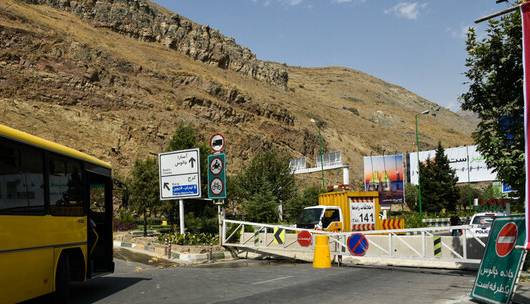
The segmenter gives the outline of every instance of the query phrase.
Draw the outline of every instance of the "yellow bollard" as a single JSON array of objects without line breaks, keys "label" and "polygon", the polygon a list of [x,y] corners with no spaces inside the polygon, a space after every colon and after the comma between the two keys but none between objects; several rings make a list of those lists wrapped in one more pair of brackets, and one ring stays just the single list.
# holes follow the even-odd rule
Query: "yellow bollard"
[{"label": "yellow bollard", "polygon": [[326,235],[315,235],[315,245],[314,254],[313,267],[319,269],[330,268],[331,266],[330,250],[329,243],[329,237]]}]

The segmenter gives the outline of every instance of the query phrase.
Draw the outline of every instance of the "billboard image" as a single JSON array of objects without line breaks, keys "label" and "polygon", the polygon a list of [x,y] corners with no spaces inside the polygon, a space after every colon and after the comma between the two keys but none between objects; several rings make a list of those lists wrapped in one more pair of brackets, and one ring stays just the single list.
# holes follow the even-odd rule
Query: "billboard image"
[{"label": "billboard image", "polygon": [[[482,182],[489,181],[495,181],[497,178],[496,174],[487,166],[484,159],[480,153],[476,150],[476,146],[468,146],[449,148],[445,149],[445,154],[449,161],[450,168],[455,170],[456,176],[458,179],[458,183]],[[416,185],[418,184],[418,169],[417,154],[413,151],[410,155],[410,183]],[[428,151],[419,151],[419,161],[424,162],[428,159],[434,159],[435,155],[435,150]]]},{"label": "billboard image", "polygon": [[400,204],[404,202],[404,154],[393,154],[395,155],[373,156],[368,156],[364,157],[364,185],[366,191],[378,191],[380,194],[380,199],[381,205]]}]

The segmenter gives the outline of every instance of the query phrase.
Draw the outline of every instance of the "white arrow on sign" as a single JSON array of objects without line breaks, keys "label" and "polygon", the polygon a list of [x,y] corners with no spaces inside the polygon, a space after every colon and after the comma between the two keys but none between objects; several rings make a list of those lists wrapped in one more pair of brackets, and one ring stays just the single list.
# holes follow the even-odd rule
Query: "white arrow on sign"
[{"label": "white arrow on sign", "polygon": [[180,174],[184,174],[197,173],[199,154],[198,150],[190,150],[177,153],[168,153],[160,154],[160,160],[161,176],[166,176]]}]

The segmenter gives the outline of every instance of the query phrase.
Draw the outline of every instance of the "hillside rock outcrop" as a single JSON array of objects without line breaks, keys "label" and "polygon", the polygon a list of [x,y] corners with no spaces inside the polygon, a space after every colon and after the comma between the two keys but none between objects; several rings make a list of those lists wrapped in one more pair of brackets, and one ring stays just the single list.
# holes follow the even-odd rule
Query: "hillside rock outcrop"
[{"label": "hillside rock outcrop", "polygon": [[139,40],[151,42],[157,42],[199,61],[225,69],[231,70],[286,89],[288,80],[288,72],[283,67],[258,60],[251,50],[237,44],[234,39],[223,35],[218,31],[207,26],[195,23],[177,14],[172,14],[161,10],[149,2],[140,0],[23,0],[32,4],[44,4],[55,8],[73,13],[82,18],[91,22],[95,27],[103,27]]}]

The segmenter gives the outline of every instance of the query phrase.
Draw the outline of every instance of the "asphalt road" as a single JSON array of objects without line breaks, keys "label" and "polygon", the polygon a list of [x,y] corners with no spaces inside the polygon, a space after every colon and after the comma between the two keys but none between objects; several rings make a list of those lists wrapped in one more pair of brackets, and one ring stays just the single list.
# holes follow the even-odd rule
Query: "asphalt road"
[{"label": "asphalt road", "polygon": [[198,268],[182,267],[161,269],[136,263],[117,260],[117,270],[115,274],[75,286],[73,292],[74,296],[73,303],[305,303],[462,303],[466,299],[473,282],[473,277],[469,274],[443,272],[430,273],[411,271],[345,267],[326,270],[314,270],[310,264],[241,264],[241,267],[216,268]]},{"label": "asphalt road", "polygon": [[[445,271],[429,271],[413,269],[389,269],[362,267],[346,267],[323,270],[316,270],[309,264],[241,262],[210,267],[179,267],[147,258],[141,263],[116,259],[116,273],[72,286],[72,303],[155,303],[159,304],[166,303],[302,303],[306,304],[315,303],[430,303],[441,304],[458,303],[472,303],[467,299],[474,280],[474,273]],[[530,303],[530,298],[524,298],[518,303]]]}]

